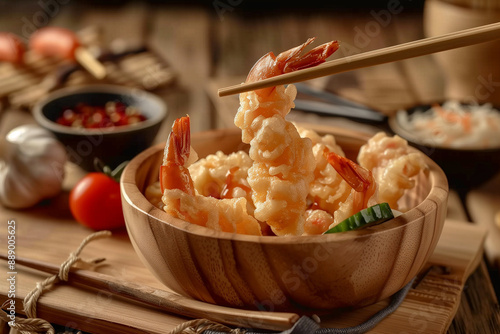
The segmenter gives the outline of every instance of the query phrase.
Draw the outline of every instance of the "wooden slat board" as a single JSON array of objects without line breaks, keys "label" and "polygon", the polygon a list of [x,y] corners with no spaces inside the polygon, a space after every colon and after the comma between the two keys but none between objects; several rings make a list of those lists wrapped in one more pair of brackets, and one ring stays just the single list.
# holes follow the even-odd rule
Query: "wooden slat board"
[{"label": "wooden slat board", "polygon": [[[418,314],[426,319],[426,333],[444,333],[451,322],[460,301],[460,295],[465,281],[480,261],[485,233],[483,229],[460,222],[449,220],[445,225],[442,236],[435,252],[428,263],[432,267],[424,277],[419,278],[418,285],[412,289],[400,308],[376,328],[372,333],[394,333],[394,328],[410,331],[417,326],[422,326],[414,314]],[[52,322],[65,326],[69,324],[82,330],[94,333],[134,333],[143,332],[160,333],[173,328],[188,319],[133,302],[128,302],[115,296],[110,295],[109,291],[93,291],[69,284],[60,284],[43,295],[38,304],[38,315]],[[64,194],[49,206],[41,206],[23,213],[5,210],[0,214],[1,228],[0,238],[5,240],[7,228],[6,224],[7,220],[14,218],[16,222],[17,251],[21,256],[60,264],[90,231],[74,222],[66,210],[55,215],[53,209],[54,205],[63,205],[67,199]],[[96,268],[97,271],[134,282],[168,290],[158,282],[140,262],[133,249],[126,234],[121,232],[108,239],[98,240],[88,245],[82,254],[82,258],[91,259],[103,256],[107,258],[106,262]],[[329,316],[322,316],[323,327],[341,327],[355,325],[363,321],[387,303],[381,302],[372,306],[355,311]],[[21,301],[37,282],[43,280],[46,275],[17,266],[16,291],[17,305],[21,306]],[[0,281],[1,300],[6,299],[7,281]],[[2,260],[1,265],[2,270],[7,271],[6,263]],[[277,329],[285,329],[283,323]],[[262,327],[270,326],[263,321]]]},{"label": "wooden slat board", "polygon": [[500,227],[495,221],[495,215],[500,214],[500,173],[497,177],[478,188],[473,190],[467,194],[467,207],[470,213],[472,220],[478,225],[488,230],[488,236],[485,243],[485,251],[488,259],[492,265],[496,267],[497,270],[500,269]]},{"label": "wooden slat board", "polygon": [[[417,278],[416,287],[411,289],[406,299],[397,311],[386,319],[384,323],[374,329],[373,333],[396,333],[403,332],[414,333],[420,330],[426,333],[444,333],[449,325],[458,307],[457,302],[460,298],[458,293],[463,289],[464,278],[469,276],[476,267],[481,259],[481,250],[485,235],[485,230],[458,221],[448,220],[445,226],[436,250],[428,263],[426,276]],[[357,324],[364,319],[361,313],[352,312],[346,315],[342,314],[335,316],[336,321],[331,323],[337,325],[339,321],[344,326],[352,325],[354,318]]]}]

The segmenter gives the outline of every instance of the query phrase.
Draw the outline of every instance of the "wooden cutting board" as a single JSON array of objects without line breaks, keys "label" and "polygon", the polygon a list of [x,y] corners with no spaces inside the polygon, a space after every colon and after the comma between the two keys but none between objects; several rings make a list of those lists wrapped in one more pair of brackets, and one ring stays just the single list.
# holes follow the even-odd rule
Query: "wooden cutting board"
[{"label": "wooden cutting board", "polygon": [[[399,309],[376,327],[371,333],[394,333],[396,328],[402,333],[444,333],[452,321],[460,301],[460,296],[466,280],[480,261],[485,237],[485,229],[459,221],[448,220],[434,254]],[[162,311],[153,307],[114,296],[108,291],[89,289],[69,283],[59,284],[42,295],[38,304],[38,316],[54,323],[94,333],[166,333],[189,319]],[[67,208],[67,191],[52,201],[25,211],[11,211],[0,207],[0,240],[6,240],[7,222],[13,218],[16,222],[16,249],[18,256],[59,264],[67,258],[70,252],[74,251],[83,239],[93,231],[76,224]],[[125,230],[114,234],[111,238],[94,241],[86,247],[81,256],[86,260],[106,256],[106,261],[95,270],[115,277],[165,290],[169,290],[156,280],[142,264],[133,250]],[[321,317],[323,327],[338,327],[353,326],[362,322],[386,305],[386,300],[374,305],[350,312],[336,313]],[[39,282],[48,275],[18,266],[16,266],[16,309],[21,312],[22,298]],[[252,323],[254,327],[283,330],[292,326],[293,314],[278,314],[274,317],[267,314],[267,319]],[[7,280],[0,280],[0,303],[6,300]],[[0,261],[0,267],[3,272],[8,272],[6,262]],[[264,313],[256,312],[245,312],[250,316],[258,316]],[[247,325],[245,318],[240,318],[241,326]]]}]

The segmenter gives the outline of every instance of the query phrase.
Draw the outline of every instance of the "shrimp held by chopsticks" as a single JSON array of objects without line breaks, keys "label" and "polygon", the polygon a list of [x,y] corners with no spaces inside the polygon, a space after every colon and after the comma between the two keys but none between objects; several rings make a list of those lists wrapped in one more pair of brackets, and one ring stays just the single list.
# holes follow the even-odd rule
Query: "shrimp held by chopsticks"
[{"label": "shrimp held by chopsticks", "polygon": [[[250,144],[250,156],[254,163],[248,171],[248,182],[253,191],[252,197],[255,207],[254,215],[256,219],[266,222],[276,235],[302,235],[304,227],[304,214],[310,184],[314,177],[315,161],[312,152],[311,139],[301,138],[295,126],[290,122],[286,121],[285,117],[294,105],[293,101],[296,95],[296,88],[292,85],[266,88],[240,94],[240,107],[235,118],[235,123],[242,131],[242,141]],[[302,55],[303,49],[315,39],[310,39],[303,44],[275,56],[272,52],[265,55],[253,66],[245,82],[252,82],[300,69],[318,65],[338,49],[338,43],[334,41],[322,45]]]},{"label": "shrimp held by chopsticks", "polygon": [[191,153],[190,140],[190,125],[189,116],[175,120],[166,145],[163,163],[160,169],[160,185],[163,196],[164,210],[169,214],[182,220],[216,230],[244,234],[261,235],[261,228],[257,220],[247,213],[245,197],[219,200],[219,199],[197,195],[191,176],[187,167]]}]

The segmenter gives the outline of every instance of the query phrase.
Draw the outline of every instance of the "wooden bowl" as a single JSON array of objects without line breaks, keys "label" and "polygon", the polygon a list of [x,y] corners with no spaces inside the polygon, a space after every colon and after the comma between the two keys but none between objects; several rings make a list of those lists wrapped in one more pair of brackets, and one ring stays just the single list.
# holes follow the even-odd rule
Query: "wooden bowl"
[{"label": "wooden bowl", "polygon": [[[430,170],[426,177],[422,172],[418,179],[418,186],[402,198],[403,203],[413,208],[404,214],[383,224],[361,230],[327,235],[287,237],[237,235],[225,232],[215,231],[174,218],[152,205],[143,195],[145,188],[158,179],[158,170],[162,161],[163,145],[157,145],[143,152],[133,159],[126,168],[121,179],[122,202],[127,229],[134,248],[143,262],[158,279],[174,291],[201,301],[238,308],[245,308],[272,311],[292,311],[306,313],[317,309],[327,310],[368,305],[389,297],[406,285],[422,268],[432,253],[440,236],[446,214],[448,187],[445,175],[433,161],[425,157]],[[241,142],[239,130],[221,130],[213,132],[193,134],[192,145],[201,157],[219,150],[227,153],[246,148]],[[367,138],[338,129],[331,131],[348,156],[353,158]]]}]

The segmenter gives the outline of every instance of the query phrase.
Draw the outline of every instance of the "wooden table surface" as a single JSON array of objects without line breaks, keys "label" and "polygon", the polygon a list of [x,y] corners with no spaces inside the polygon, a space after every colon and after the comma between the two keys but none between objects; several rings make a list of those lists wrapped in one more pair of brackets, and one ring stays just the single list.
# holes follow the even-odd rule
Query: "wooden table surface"
[{"label": "wooden table surface", "polygon": [[[202,6],[192,2],[188,3],[164,4],[158,1],[124,2],[113,1],[111,5],[105,6],[96,2],[58,1],[16,1],[0,0],[0,31],[14,32],[25,38],[37,28],[47,25],[62,26],[76,31],[91,26],[99,27],[103,45],[116,45],[121,43],[131,47],[147,44],[156,50],[172,67],[178,75],[176,84],[154,91],[168,103],[169,114],[156,141],[164,141],[173,120],[186,114],[191,116],[193,132],[232,126],[232,116],[236,112],[237,102],[234,97],[216,98],[216,89],[222,86],[236,84],[243,78],[256,60],[269,51],[279,52],[304,42],[308,37],[317,36],[316,45],[334,39],[341,40],[343,48],[331,58],[341,57],[423,38],[422,7],[420,2],[401,2],[396,11],[390,12],[386,2],[374,3],[378,7],[342,8],[281,8],[277,3],[270,8],[263,2],[254,2],[253,6],[243,1],[214,1]],[[431,55],[399,62],[372,67],[317,80],[313,84],[331,89],[340,95],[366,104],[388,114],[404,107],[443,99],[443,79]],[[486,259],[467,281],[456,316],[447,333],[493,333],[500,331],[500,314],[494,286],[498,288],[500,279],[496,270]],[[29,111],[12,109],[7,106],[0,110],[0,137],[2,141],[8,131],[18,125],[33,122]],[[328,117],[297,113],[291,117],[309,122],[354,126],[371,132],[375,128]],[[466,222],[471,220],[467,208],[457,194],[451,192],[448,217]],[[0,140],[0,157],[4,147]]]}]

